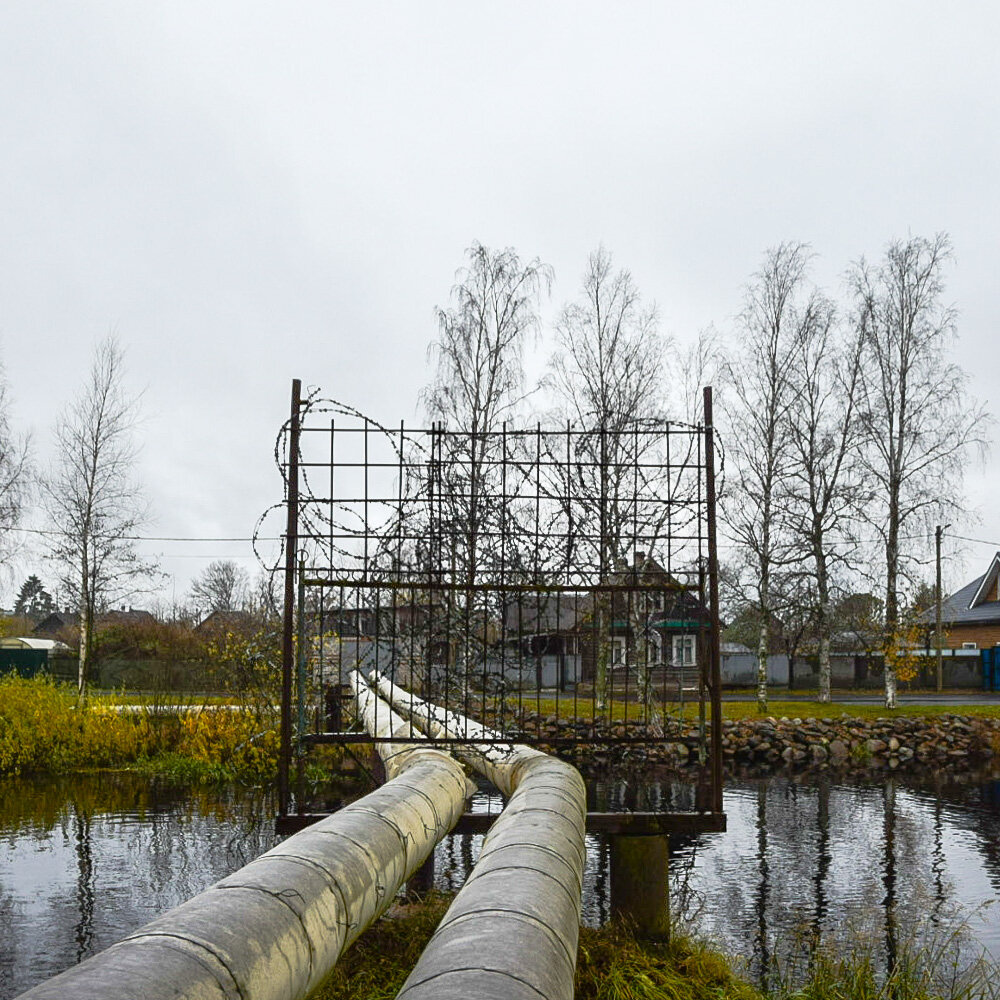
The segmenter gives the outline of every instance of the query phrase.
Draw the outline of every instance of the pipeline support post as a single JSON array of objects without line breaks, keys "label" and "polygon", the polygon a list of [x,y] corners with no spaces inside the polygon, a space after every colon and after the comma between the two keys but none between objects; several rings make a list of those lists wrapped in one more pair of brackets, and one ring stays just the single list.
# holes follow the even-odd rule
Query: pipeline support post
[{"label": "pipeline support post", "polygon": [[669,861],[669,839],[667,835],[632,836],[619,834],[609,837],[611,878],[611,917],[622,919],[634,928],[637,935],[647,939],[664,941],[669,940],[670,932],[668,877]]}]

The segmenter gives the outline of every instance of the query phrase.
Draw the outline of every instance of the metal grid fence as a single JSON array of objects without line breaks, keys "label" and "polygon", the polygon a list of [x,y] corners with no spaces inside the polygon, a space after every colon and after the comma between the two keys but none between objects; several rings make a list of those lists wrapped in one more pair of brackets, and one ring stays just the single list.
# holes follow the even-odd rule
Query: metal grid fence
[{"label": "metal grid fence", "polygon": [[548,745],[662,742],[668,716],[698,717],[713,808],[721,811],[717,590],[711,390],[706,390],[704,424],[641,421],[613,428],[509,427],[479,433],[435,424],[428,428],[387,427],[344,405],[315,396],[302,400],[294,383],[292,413],[279,438],[278,463],[286,483],[282,794],[285,807],[291,757],[314,743],[368,740],[351,725],[349,672],[381,675],[449,711],[476,718],[508,741]]}]

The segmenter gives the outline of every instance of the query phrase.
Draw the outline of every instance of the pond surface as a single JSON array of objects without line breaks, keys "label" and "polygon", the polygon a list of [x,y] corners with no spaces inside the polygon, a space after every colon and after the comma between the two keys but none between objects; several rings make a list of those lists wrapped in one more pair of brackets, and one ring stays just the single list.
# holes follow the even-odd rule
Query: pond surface
[{"label": "pond surface", "polygon": [[[730,832],[673,841],[671,898],[684,917],[758,971],[793,940],[819,933],[832,940],[864,932],[881,962],[893,956],[911,934],[953,927],[955,906],[969,919],[968,953],[980,948],[1000,961],[1000,773],[919,782],[892,777],[877,783],[837,783],[824,776],[748,778],[728,783],[725,798]],[[104,947],[273,846],[273,796],[258,789],[176,789],[129,774],[101,774],[50,780],[0,781],[0,1000],[6,1000]],[[592,807],[646,809],[684,800],[689,791],[680,783],[649,781],[592,783]],[[608,916],[608,847],[601,838],[589,836],[584,902],[584,922],[598,925]],[[441,888],[458,888],[480,852],[482,836],[449,837],[435,852],[435,884]]]}]

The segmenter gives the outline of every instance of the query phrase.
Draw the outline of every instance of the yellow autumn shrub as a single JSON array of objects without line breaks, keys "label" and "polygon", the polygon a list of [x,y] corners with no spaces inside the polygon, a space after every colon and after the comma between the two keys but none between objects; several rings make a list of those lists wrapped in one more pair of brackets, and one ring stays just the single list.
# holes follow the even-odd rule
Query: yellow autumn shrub
[{"label": "yellow autumn shrub", "polygon": [[917,678],[923,659],[920,655],[920,634],[918,625],[912,621],[905,620],[900,622],[895,634],[888,637],[884,653],[886,665],[894,670],[898,681],[908,683]]},{"label": "yellow autumn shrub", "polygon": [[37,770],[59,770],[73,766],[79,742],[80,724],[73,711],[74,702],[65,688],[45,679],[26,680],[16,676],[0,677],[0,774],[14,774]]},{"label": "yellow autumn shrub", "polygon": [[225,706],[207,707],[178,714],[152,711],[123,711],[110,700],[93,699],[83,708],[78,708],[75,688],[43,677],[28,679],[12,676],[0,678],[0,776],[37,772],[59,773],[83,768],[128,766],[140,760],[148,764],[165,755],[186,757],[201,767],[201,773],[215,778],[266,779],[275,772],[279,737],[273,720],[259,714]]},{"label": "yellow autumn shrub", "polygon": [[251,780],[270,778],[276,769],[279,740],[277,729],[273,720],[229,706],[220,706],[184,712],[180,719],[180,737],[176,748],[177,752],[198,762],[219,769],[233,776]]}]

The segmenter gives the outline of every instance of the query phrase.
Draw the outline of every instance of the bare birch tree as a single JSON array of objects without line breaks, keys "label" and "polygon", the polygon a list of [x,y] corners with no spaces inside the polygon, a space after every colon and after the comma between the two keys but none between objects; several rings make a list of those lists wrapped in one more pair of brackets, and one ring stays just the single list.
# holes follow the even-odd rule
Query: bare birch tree
[{"label": "bare birch tree", "polygon": [[861,371],[861,339],[854,336],[848,344],[839,339],[833,302],[816,291],[807,302],[799,326],[799,340],[792,359],[790,380],[795,402],[787,410],[785,427],[790,448],[790,461],[780,491],[786,522],[795,544],[806,557],[812,584],[808,589],[814,604],[810,617],[818,645],[819,701],[829,703],[831,683],[831,590],[834,569],[848,561],[852,550],[834,543],[844,540],[846,529],[858,513],[864,494],[861,473],[862,434],[856,411]]},{"label": "bare birch tree", "polygon": [[723,516],[729,531],[741,550],[750,590],[760,613],[757,649],[757,706],[761,714],[767,711],[767,666],[771,620],[778,608],[773,586],[775,575],[789,560],[787,540],[783,535],[779,492],[790,462],[790,444],[785,429],[794,394],[789,375],[809,310],[801,307],[810,253],[806,244],[784,243],[765,253],[763,265],[748,285],[737,329],[741,347],[729,367],[726,409],[728,428],[730,469],[729,484],[723,499]]},{"label": "bare birch tree", "polygon": [[[884,653],[892,654],[899,642],[901,580],[905,579],[913,553],[903,546],[903,529],[960,508],[962,472],[971,447],[984,447],[989,418],[983,405],[969,398],[967,374],[946,355],[956,335],[956,311],[942,302],[944,291],[943,269],[952,256],[949,236],[940,233],[932,239],[917,237],[890,242],[880,263],[873,265],[862,258],[849,271],[855,310],[855,322],[864,347],[861,417],[867,438],[866,469],[877,491],[876,502],[867,506],[868,520],[881,537],[884,555],[885,612]],[[885,674],[885,704],[891,708],[896,703],[896,677],[887,654]]]},{"label": "bare birch tree", "polygon": [[58,457],[56,465],[42,483],[45,506],[52,529],[49,554],[62,566],[61,584],[78,606],[80,633],[78,690],[81,700],[86,697],[94,645],[95,616],[107,606],[136,594],[155,568],[138,554],[133,536],[147,519],[147,507],[135,478],[136,448],[132,434],[138,413],[138,399],[128,394],[124,384],[124,352],[112,335],[97,346],[89,374],[80,396],[59,415],[55,430]]},{"label": "bare birch tree", "polygon": [[704,387],[716,385],[726,368],[726,355],[723,342],[714,327],[710,326],[700,331],[694,341],[682,346],[670,345],[667,362],[674,390],[667,402],[669,417],[691,424],[700,424],[704,419]]},{"label": "bare birch tree", "polygon": [[[555,397],[560,418],[585,434],[577,440],[577,459],[568,471],[577,480],[559,487],[559,495],[573,499],[576,508],[573,519],[582,542],[576,548],[576,559],[594,565],[603,583],[630,567],[634,556],[626,548],[643,516],[636,506],[634,478],[639,457],[635,449],[648,447],[650,438],[640,431],[663,417],[663,370],[664,344],[658,333],[656,306],[643,307],[640,292],[627,269],[614,270],[612,255],[602,247],[590,254],[580,300],[563,308],[555,328],[557,349],[550,361],[548,384]],[[605,619],[610,617],[611,607],[597,608],[597,634],[603,637],[596,655],[595,697],[599,708],[604,705],[610,645]]]},{"label": "bare birch tree", "polygon": [[250,578],[248,572],[236,562],[232,560],[213,560],[191,583],[191,601],[199,608],[210,613],[216,611],[231,611],[244,609],[248,603],[250,595]]},{"label": "bare birch tree", "polygon": [[[518,563],[528,557],[516,543],[515,511],[503,502],[496,472],[504,422],[516,416],[524,400],[523,352],[528,340],[537,333],[539,299],[551,287],[551,269],[536,259],[524,263],[512,248],[493,250],[476,242],[467,252],[467,265],[459,271],[452,293],[453,306],[438,310],[439,334],[428,352],[435,363],[434,379],[421,395],[428,417],[453,434],[441,434],[437,468],[449,479],[436,485],[440,523],[436,527],[443,544],[440,552],[416,557],[444,560],[438,571],[450,574],[454,582],[472,586],[481,574],[518,573]],[[476,599],[471,588],[450,610],[442,623],[459,616],[466,644],[476,642],[469,623],[486,618],[472,608]],[[496,540],[505,533],[512,543],[502,549]]]},{"label": "bare birch tree", "polygon": [[13,430],[10,418],[11,401],[8,382],[5,371],[0,366],[0,555],[7,559],[18,546],[13,537],[13,530],[20,522],[32,488],[33,475],[30,460],[30,439],[27,434],[21,435]]},{"label": "bare birch tree", "polygon": [[523,263],[513,248],[495,251],[476,242],[467,252],[468,264],[457,273],[458,281],[452,291],[453,307],[437,309],[439,335],[428,351],[436,363],[434,379],[421,395],[429,417],[471,432],[474,441],[481,446],[485,435],[498,429],[524,399],[523,351],[527,340],[538,331],[538,303],[543,292],[547,291],[552,281],[551,269],[537,259]]}]

